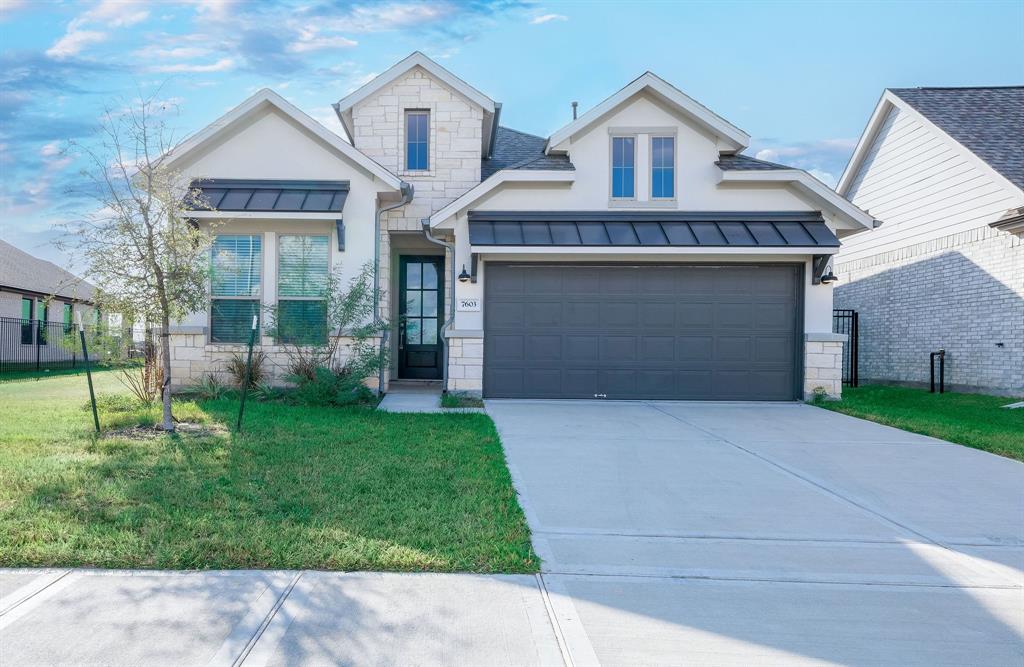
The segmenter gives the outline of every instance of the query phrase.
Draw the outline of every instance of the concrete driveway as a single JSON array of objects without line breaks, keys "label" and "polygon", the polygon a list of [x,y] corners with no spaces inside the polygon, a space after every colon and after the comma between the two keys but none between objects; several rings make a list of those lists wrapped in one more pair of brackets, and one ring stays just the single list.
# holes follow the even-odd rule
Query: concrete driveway
[{"label": "concrete driveway", "polygon": [[1004,458],[800,404],[648,403],[489,401],[487,407],[498,426],[543,565],[543,579],[562,640],[575,664],[844,664],[1024,664],[1024,465]]}]

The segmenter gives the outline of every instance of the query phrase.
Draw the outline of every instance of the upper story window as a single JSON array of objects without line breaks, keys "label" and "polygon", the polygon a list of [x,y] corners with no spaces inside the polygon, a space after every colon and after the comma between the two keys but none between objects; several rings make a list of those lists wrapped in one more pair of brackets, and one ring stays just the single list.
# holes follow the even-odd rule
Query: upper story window
[{"label": "upper story window", "polygon": [[429,111],[411,110],[406,112],[405,126],[406,140],[406,171],[429,170]]},{"label": "upper story window", "polygon": [[655,136],[651,138],[651,199],[670,199],[675,197],[675,177],[674,172],[675,140],[672,136],[662,137]]},{"label": "upper story window", "polygon": [[283,235],[279,237],[278,254],[278,291],[277,334],[281,342],[295,344],[323,342],[327,337],[327,318],[325,292],[328,286],[329,262],[329,237],[317,235]]},{"label": "upper story window", "polygon": [[259,316],[262,260],[262,237],[258,235],[219,235],[214,240],[211,259],[211,314],[210,341],[216,343],[239,343],[248,341],[253,317]]},{"label": "upper story window", "polygon": [[612,184],[611,193],[613,198],[631,199],[635,197],[635,137],[612,137]]}]

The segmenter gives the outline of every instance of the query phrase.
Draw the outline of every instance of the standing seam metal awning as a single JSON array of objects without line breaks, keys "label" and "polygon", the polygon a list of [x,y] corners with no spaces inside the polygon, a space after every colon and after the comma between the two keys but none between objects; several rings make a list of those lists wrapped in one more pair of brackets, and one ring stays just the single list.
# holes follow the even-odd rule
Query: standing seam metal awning
[{"label": "standing seam metal awning", "polygon": [[194,200],[190,208],[197,210],[267,212],[332,212],[341,214],[349,191],[349,181],[248,180],[232,179],[207,179],[193,181],[190,186]]},{"label": "standing seam metal awning", "polygon": [[527,246],[642,247],[646,246],[685,247],[811,247],[834,248],[841,244],[818,212],[776,212],[582,211],[529,212],[515,211],[469,211],[469,237],[472,246]]}]

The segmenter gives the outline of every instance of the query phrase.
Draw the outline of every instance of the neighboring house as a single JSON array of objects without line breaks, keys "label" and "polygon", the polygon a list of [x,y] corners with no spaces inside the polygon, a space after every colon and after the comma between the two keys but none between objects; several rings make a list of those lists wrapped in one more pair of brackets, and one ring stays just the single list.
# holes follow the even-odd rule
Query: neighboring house
[{"label": "neighboring house", "polygon": [[929,381],[929,352],[946,349],[946,382],[957,387],[1024,395],[1024,87],[1019,87],[889,89],[883,94],[839,184],[838,192],[882,223],[880,229],[846,239],[837,261],[836,307],[858,310],[860,326],[859,364],[861,379],[919,383]]},{"label": "neighboring house", "polygon": [[[37,258],[0,239],[0,361],[15,362],[36,360],[37,354],[36,345],[53,345],[46,334],[63,330],[56,323],[72,326],[80,313],[90,324],[94,310],[92,304],[94,287],[51,262]],[[38,327],[31,325],[33,321],[49,322],[51,326],[43,327],[43,336],[38,336]],[[48,359],[59,357],[59,352],[46,355]]]},{"label": "neighboring house", "polygon": [[[367,263],[378,266],[381,317],[396,324],[390,340],[392,366],[384,378],[446,379],[448,388],[493,397],[723,399],[794,400],[817,390],[839,395],[841,338],[832,333],[832,286],[818,281],[844,236],[873,226],[873,219],[805,172],[743,156],[749,135],[653,74],[646,73],[546,139],[500,126],[500,104],[418,52],[334,104],[347,142],[271,91],[263,89],[166,156],[168,164],[205,191],[216,211],[195,211],[197,220],[220,219],[212,259],[215,278],[210,306],[171,329],[176,383],[219,369],[230,353],[243,350],[251,317],[276,302],[285,317],[302,318],[316,312],[316,287],[332,265],[350,276]],[[264,333],[261,343],[280,372],[282,350]]]}]

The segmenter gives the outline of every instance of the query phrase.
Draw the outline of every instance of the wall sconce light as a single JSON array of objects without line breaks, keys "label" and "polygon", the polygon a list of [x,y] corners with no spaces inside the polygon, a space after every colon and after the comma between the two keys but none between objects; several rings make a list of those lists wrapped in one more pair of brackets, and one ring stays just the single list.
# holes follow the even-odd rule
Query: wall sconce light
[{"label": "wall sconce light", "polygon": [[825,274],[821,276],[820,281],[823,284],[832,284],[838,281],[837,275],[836,277],[830,268]]},{"label": "wall sconce light", "polygon": [[465,265],[463,265],[462,270],[458,277],[458,282],[465,283],[470,281],[471,277],[467,270]]}]

